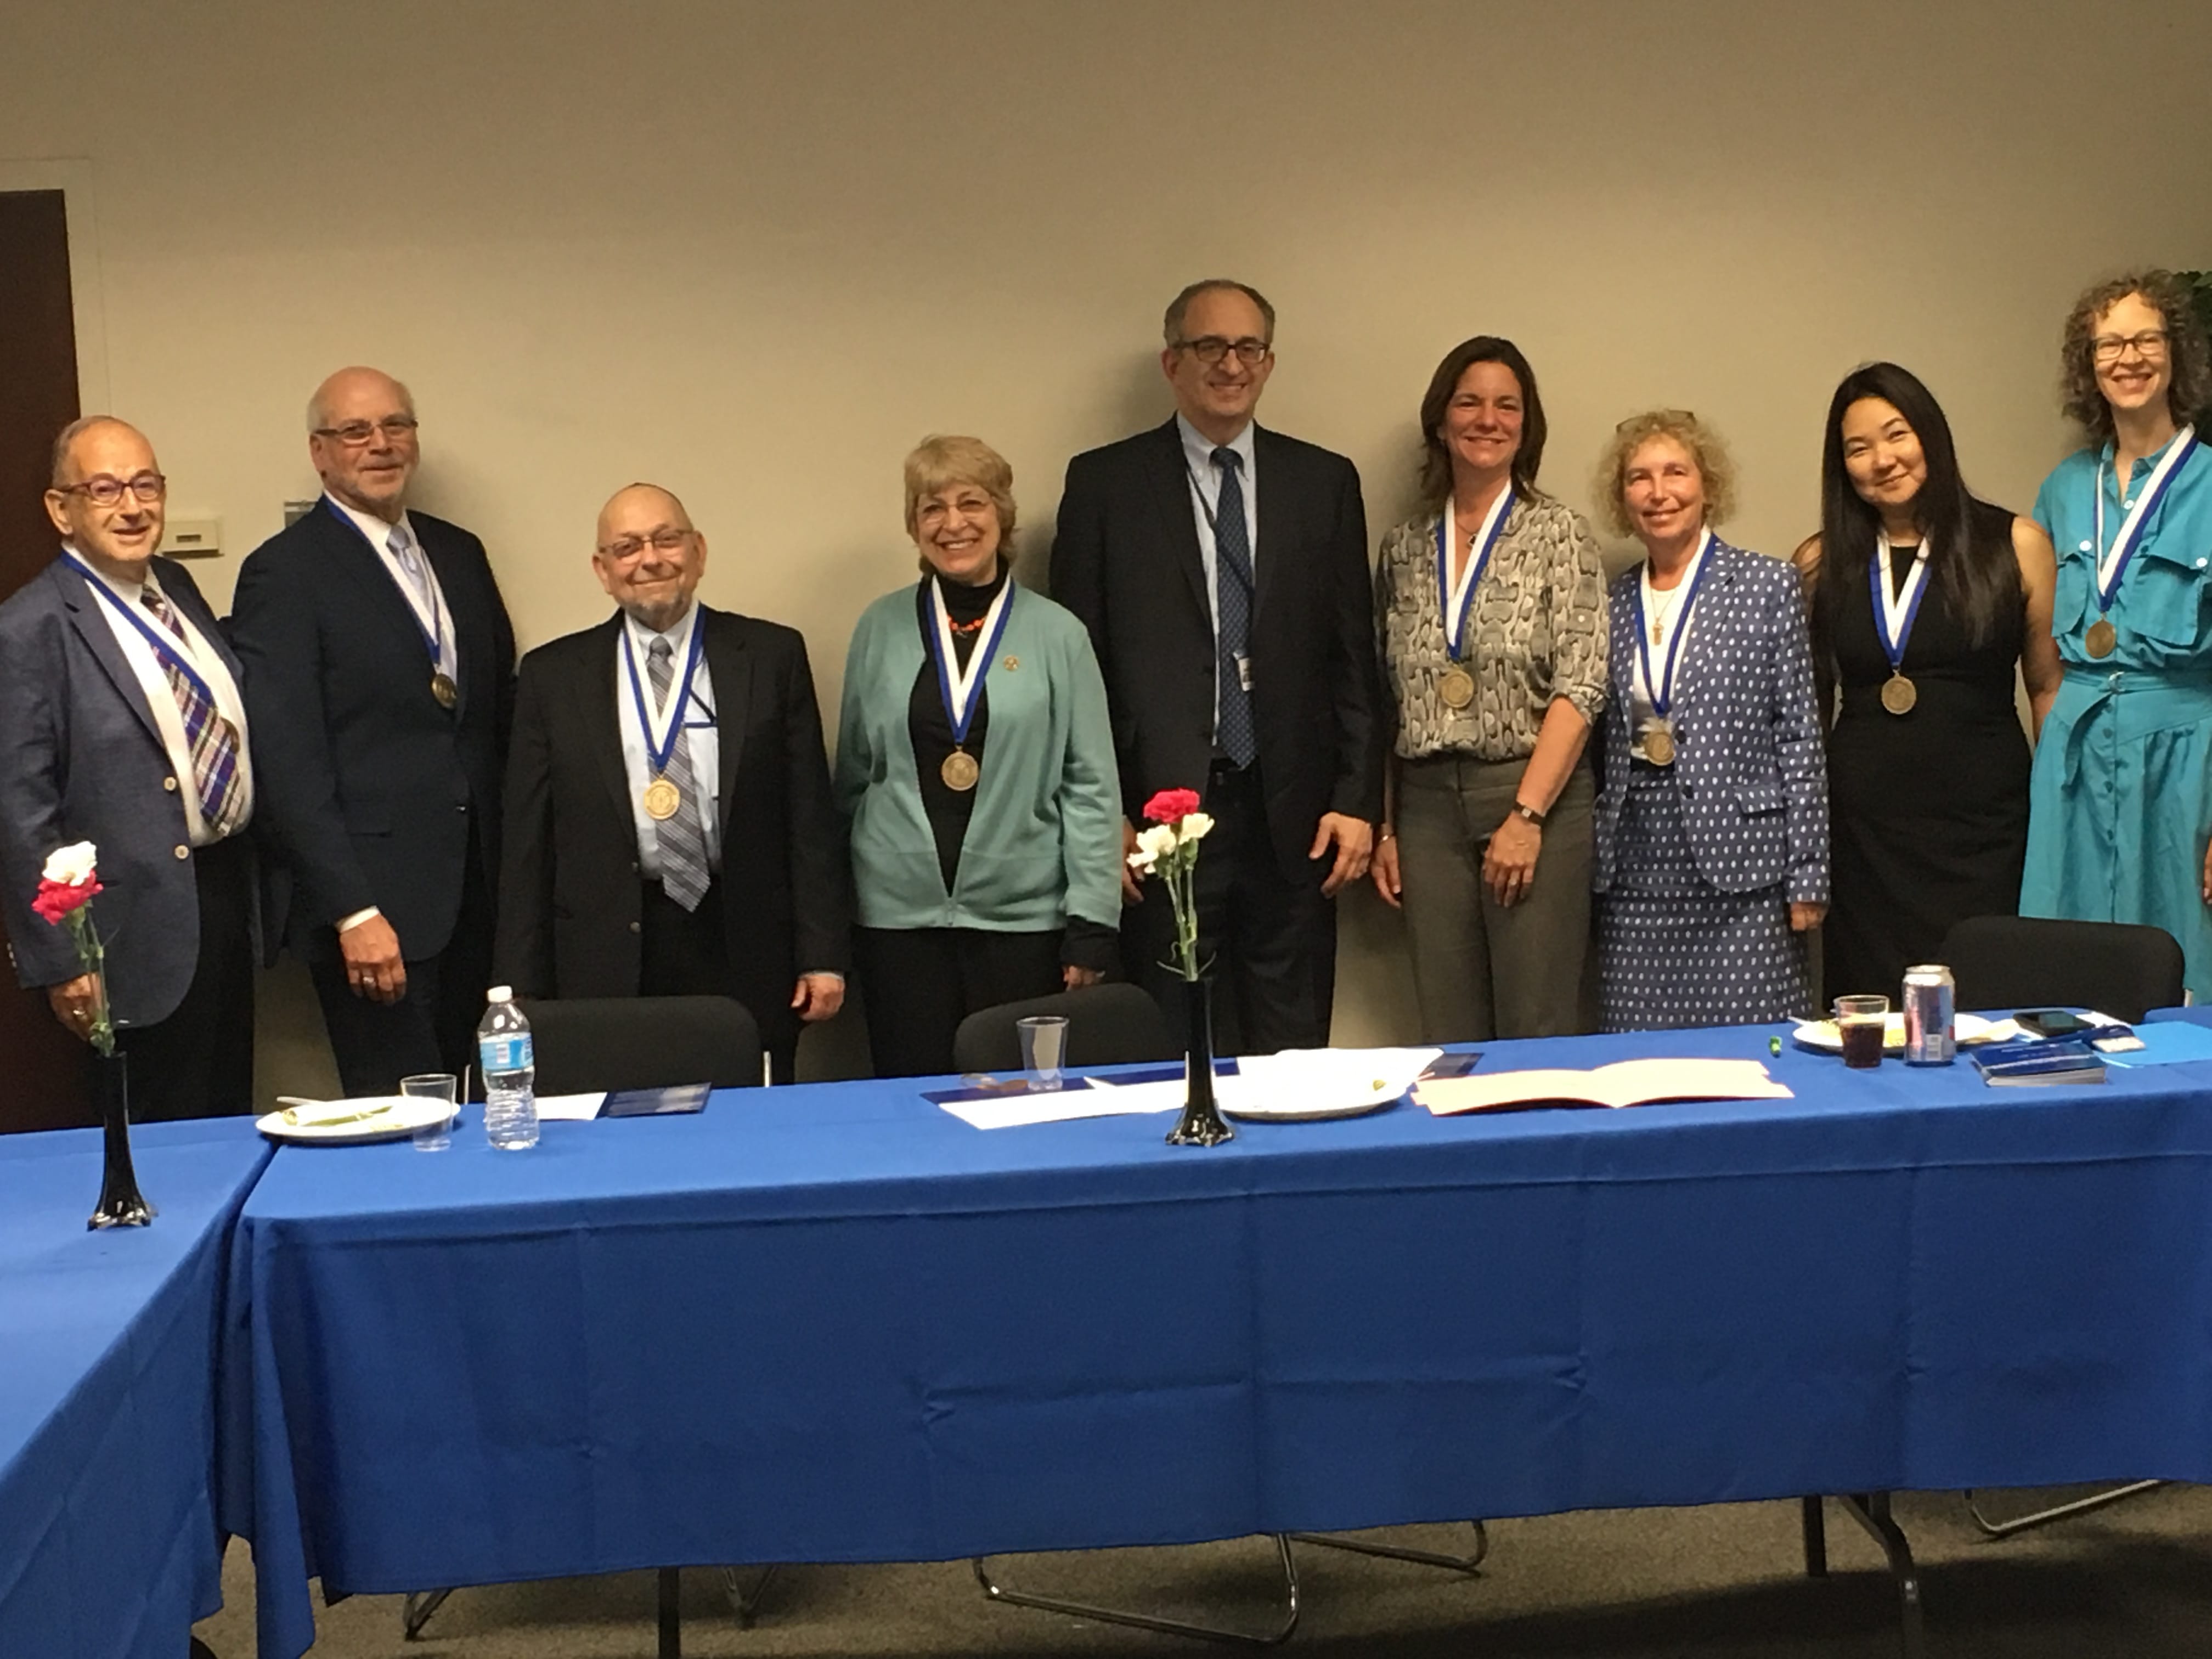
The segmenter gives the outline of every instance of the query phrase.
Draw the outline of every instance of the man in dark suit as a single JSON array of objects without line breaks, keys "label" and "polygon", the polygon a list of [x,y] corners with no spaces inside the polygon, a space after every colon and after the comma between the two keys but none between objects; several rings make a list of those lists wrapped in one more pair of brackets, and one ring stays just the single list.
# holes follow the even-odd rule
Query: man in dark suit
[{"label": "man in dark suit", "polygon": [[72,842],[94,842],[103,892],[93,902],[93,921],[104,941],[106,987],[119,1050],[131,1058],[131,1115],[141,1121],[242,1113],[252,1109],[255,866],[246,827],[256,809],[239,664],[183,565],[154,554],[163,532],[166,484],[147,439],[122,421],[99,416],[72,422],[58,438],[46,508],[61,540],[61,554],[0,609],[0,896],[18,975],[27,987],[44,988],[57,1017],[79,1036],[88,1036],[98,994],[64,931],[30,909],[46,857]]},{"label": "man in dark suit", "polygon": [[[1253,289],[1211,279],[1188,287],[1167,310],[1162,362],[1178,411],[1165,425],[1075,458],[1068,465],[1052,561],[1053,595],[1085,621],[1109,684],[1126,809],[1134,813],[1161,788],[1196,788],[1216,822],[1196,866],[1202,950],[1221,964],[1228,1047],[1251,1053],[1327,1044],[1334,983],[1336,891],[1366,871],[1381,805],[1382,764],[1364,511],[1356,471],[1347,459],[1255,426],[1252,414],[1273,368],[1273,308]],[[1161,967],[1171,927],[1164,895],[1145,896],[1124,872],[1131,969],[1164,994],[1175,987]]]},{"label": "man in dark suit", "polygon": [[284,936],[309,964],[344,1088],[349,1094],[390,1093],[406,1073],[464,1070],[489,980],[501,765],[512,712],[514,641],[483,544],[470,532],[406,507],[419,451],[413,400],[401,384],[375,369],[347,368],[327,379],[310,402],[308,450],[325,490],[314,509],[260,547],[243,563],[234,599],[234,638],[246,668],[267,819],[283,854],[290,890],[280,902]]},{"label": "man in dark suit", "polygon": [[709,994],[733,996],[754,1014],[779,1081],[790,1081],[800,1024],[830,1018],[841,1006],[849,951],[849,875],[843,825],[833,801],[814,687],[803,638],[793,629],[693,603],[708,549],[678,498],[655,485],[633,484],[617,493],[599,514],[593,570],[620,611],[604,623],[532,650],[520,666],[514,747],[508,767],[496,971],[521,994],[592,997]]}]

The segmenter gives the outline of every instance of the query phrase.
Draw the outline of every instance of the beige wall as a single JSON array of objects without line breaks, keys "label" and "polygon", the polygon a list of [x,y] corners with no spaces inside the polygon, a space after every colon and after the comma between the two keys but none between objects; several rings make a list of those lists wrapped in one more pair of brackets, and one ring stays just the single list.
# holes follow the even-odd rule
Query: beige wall
[{"label": "beige wall", "polygon": [[[1734,439],[1745,483],[1736,539],[1780,551],[1812,526],[1820,416],[1840,373],[1878,355],[1913,366],[1946,401],[1977,488],[2021,507],[2068,441],[2054,409],[2054,339],[2067,302],[2086,281],[2131,261],[2212,265],[2212,9],[2197,3],[809,3],[599,6],[397,0],[371,9],[249,0],[189,9],[89,3],[33,28],[20,7],[0,55],[0,188],[58,158],[88,160],[98,277],[87,398],[145,426],[173,481],[173,516],[222,518],[228,551],[207,577],[221,599],[240,559],[313,483],[301,431],[305,394],[331,367],[365,360],[410,381],[425,421],[422,503],[483,534],[526,645],[596,620],[605,609],[585,565],[597,503],[640,476],[677,488],[714,544],[708,599],[801,625],[833,707],[847,631],[866,599],[903,578],[897,461],[925,431],[973,430],[1008,453],[1040,554],[1066,457],[1168,412],[1153,355],[1161,306],[1187,277],[1225,271],[1259,283],[1280,308],[1279,362],[1262,418],[1355,458],[1376,533],[1407,509],[1413,409],[1436,358],[1471,331],[1510,333],[1534,358],[1553,422],[1545,481],[1575,504],[1612,422],[1655,402],[1697,408]],[[1394,922],[1364,894],[1348,907],[1339,1040],[1404,1035],[1407,990]],[[313,1024],[295,988],[271,1012],[281,1085],[311,1078]]]}]

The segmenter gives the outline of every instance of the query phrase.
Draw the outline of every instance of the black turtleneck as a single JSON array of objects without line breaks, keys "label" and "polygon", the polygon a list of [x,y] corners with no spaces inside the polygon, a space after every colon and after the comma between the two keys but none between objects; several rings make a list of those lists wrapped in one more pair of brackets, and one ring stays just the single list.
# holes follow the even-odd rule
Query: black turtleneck
[{"label": "black turtleneck", "polygon": [[[954,747],[951,722],[945,712],[935,671],[935,624],[929,597],[933,579],[925,576],[917,589],[917,620],[926,653],[910,694],[908,726],[923,805],[933,832],[941,875],[949,893],[955,885],[963,847],[978,790],[954,791],[943,781],[940,768]],[[1002,560],[991,581],[977,587],[950,581],[938,581],[951,624],[957,662],[964,670],[982,635],[978,624],[1008,580],[1008,568]],[[1063,947],[1063,962],[1104,972],[1115,967],[1119,938],[1112,929],[1071,918]],[[966,739],[960,746],[981,764],[984,763],[989,714],[988,681],[977,686]]]}]

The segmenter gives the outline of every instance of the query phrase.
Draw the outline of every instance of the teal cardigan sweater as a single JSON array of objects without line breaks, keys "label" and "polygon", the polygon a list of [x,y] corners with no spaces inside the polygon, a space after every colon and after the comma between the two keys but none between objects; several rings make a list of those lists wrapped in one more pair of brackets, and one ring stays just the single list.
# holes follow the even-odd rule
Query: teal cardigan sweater
[{"label": "teal cardigan sweater", "polygon": [[984,672],[990,719],[981,773],[952,891],[947,893],[920,790],[908,725],[909,697],[927,658],[916,621],[916,585],[908,585],[875,600],[858,621],[846,664],[835,781],[840,804],[852,822],[851,847],[860,925],[878,929],[961,928],[1040,932],[1064,927],[1071,915],[1117,928],[1121,912],[1121,803],[1105,688],[1085,628],[1068,611],[1038,593],[1016,586],[995,658]]}]

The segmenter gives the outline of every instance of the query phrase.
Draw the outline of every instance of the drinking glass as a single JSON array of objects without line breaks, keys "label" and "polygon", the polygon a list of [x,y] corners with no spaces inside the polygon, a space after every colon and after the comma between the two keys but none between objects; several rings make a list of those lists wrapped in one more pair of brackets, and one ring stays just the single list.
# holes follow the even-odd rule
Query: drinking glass
[{"label": "drinking glass", "polygon": [[1889,1002],[1886,995],[1847,995],[1835,999],[1832,1013],[1839,1031],[1844,1062],[1848,1068],[1857,1069],[1878,1067],[1882,1060]]},{"label": "drinking glass", "polygon": [[1056,1091],[1061,1088],[1068,1019],[1064,1016],[1034,1016],[1020,1018],[1017,1023],[1021,1044],[1024,1068],[1033,1075],[1033,1091]]},{"label": "drinking glass", "polygon": [[444,1116],[415,1128],[412,1139],[417,1151],[434,1152],[449,1149],[457,1097],[457,1079],[452,1073],[416,1074],[401,1079],[400,1091],[405,1097],[441,1100],[447,1109]]}]

